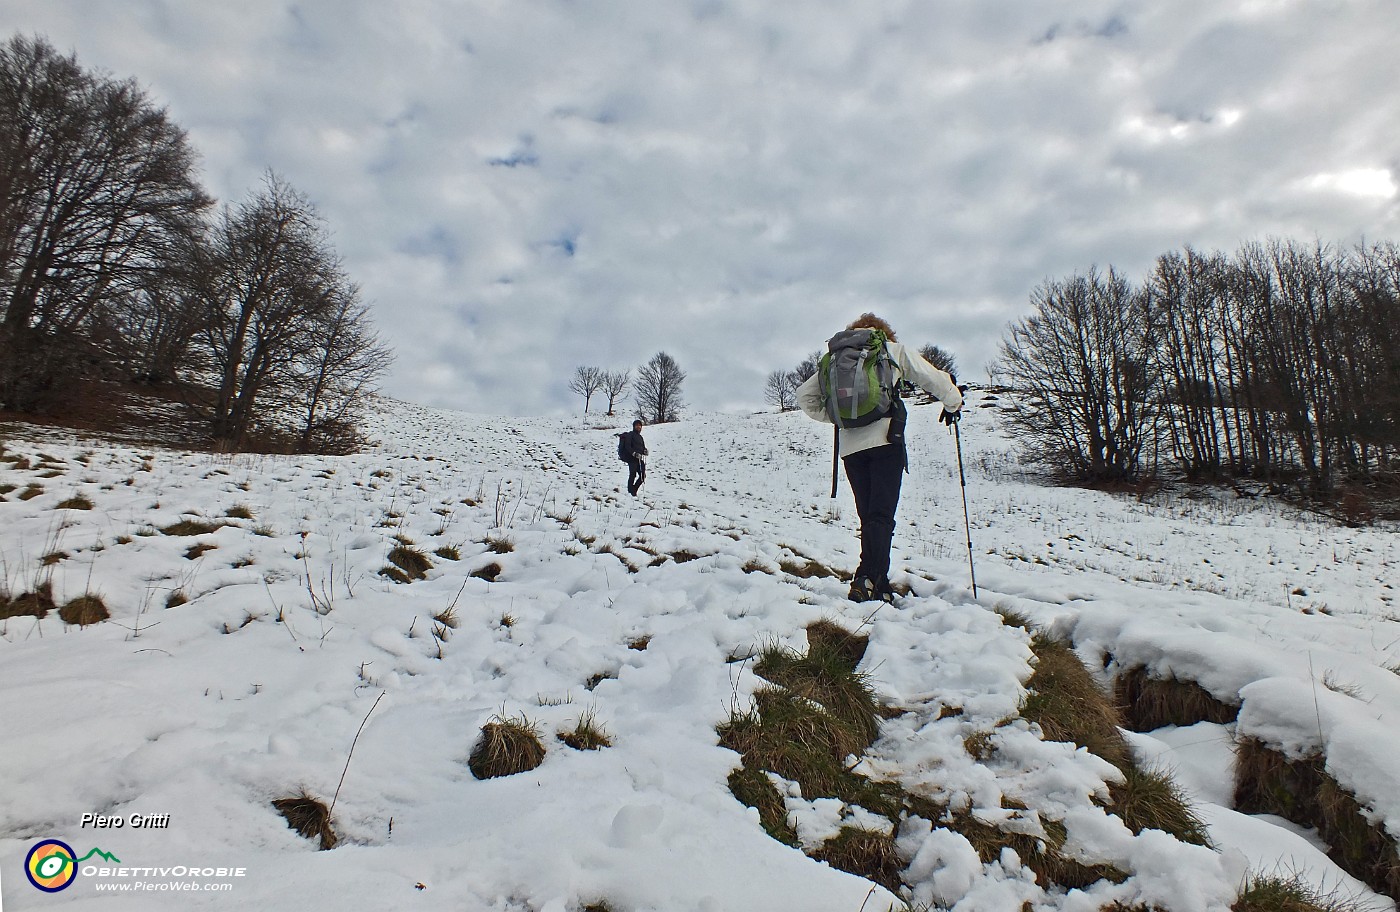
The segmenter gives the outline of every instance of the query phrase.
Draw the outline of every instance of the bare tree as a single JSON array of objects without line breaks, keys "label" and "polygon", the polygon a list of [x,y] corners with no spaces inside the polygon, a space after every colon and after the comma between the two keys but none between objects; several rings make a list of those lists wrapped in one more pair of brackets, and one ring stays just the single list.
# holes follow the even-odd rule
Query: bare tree
[{"label": "bare tree", "polygon": [[664,352],[658,352],[650,361],[639,369],[635,390],[636,401],[640,416],[649,423],[654,424],[676,421],[684,404],[681,395],[681,386],[686,376],[672,356]]},{"label": "bare tree", "polygon": [[813,352],[804,358],[790,373],[795,387],[800,385],[816,373],[823,353],[819,350]]},{"label": "bare tree", "polygon": [[1128,481],[1139,475],[1144,448],[1156,430],[1158,378],[1153,357],[1156,330],[1150,296],[1134,288],[1111,269],[1106,276],[1093,270],[1086,276],[1044,283],[1031,296],[1036,312],[1011,327],[995,372],[1014,381],[1026,393],[1028,401],[1009,417],[1029,456],[1052,466],[1067,479],[1090,483]]},{"label": "bare tree", "polygon": [[796,398],[795,394],[798,383],[794,383],[795,371],[775,370],[768,375],[765,386],[765,401],[783,411],[788,411],[796,408]]},{"label": "bare tree", "polygon": [[578,366],[570,382],[569,389],[585,397],[585,414],[588,413],[591,397],[603,387],[605,378],[605,373],[601,368],[589,366]]},{"label": "bare tree", "polygon": [[606,395],[608,399],[607,416],[613,416],[616,402],[625,394],[631,384],[631,374],[629,370],[614,372],[604,372],[601,389]]},{"label": "bare tree", "polygon": [[211,259],[215,272],[208,282],[207,318],[204,332],[216,376],[211,419],[213,434],[234,448],[241,446],[261,413],[296,401],[296,364],[317,348],[315,329],[329,321],[345,296],[348,283],[328,241],[322,220],[310,202],[276,174],[268,173],[263,191],[250,201],[226,212],[213,233]]},{"label": "bare tree", "polygon": [[359,424],[375,383],[388,371],[393,359],[392,352],[382,344],[370,327],[368,308],[358,299],[358,290],[351,285],[338,290],[333,306],[311,329],[311,347],[301,353],[297,369],[301,417],[300,450],[311,452],[341,454],[353,451],[360,443]]},{"label": "bare tree", "polygon": [[89,331],[96,313],[130,298],[149,276],[167,265],[183,239],[197,231],[199,214],[212,203],[194,179],[194,155],[183,134],[132,80],[118,81],[86,73],[73,57],[60,56],[44,39],[16,37],[0,47],[0,402],[17,409],[35,408],[47,389],[81,362],[71,357],[74,346],[94,348]]},{"label": "bare tree", "polygon": [[926,344],[919,348],[919,355],[931,365],[949,374],[956,385],[956,364],[954,356],[938,345]]}]

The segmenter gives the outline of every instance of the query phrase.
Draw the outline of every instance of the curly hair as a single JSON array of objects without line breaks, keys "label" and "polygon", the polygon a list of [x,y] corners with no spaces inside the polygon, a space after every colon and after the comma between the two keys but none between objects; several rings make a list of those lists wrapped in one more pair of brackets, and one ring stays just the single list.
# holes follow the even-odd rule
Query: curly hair
[{"label": "curly hair", "polygon": [[881,330],[884,334],[887,340],[892,342],[897,341],[895,332],[884,319],[870,312],[866,312],[859,316],[845,328],[851,330],[864,328]]}]

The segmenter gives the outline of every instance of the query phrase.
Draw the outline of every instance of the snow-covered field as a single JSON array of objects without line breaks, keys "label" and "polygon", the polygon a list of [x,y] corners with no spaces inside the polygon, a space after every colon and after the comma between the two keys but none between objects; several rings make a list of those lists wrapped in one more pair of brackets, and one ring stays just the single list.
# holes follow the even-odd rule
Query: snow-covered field
[{"label": "snow-covered field", "polygon": [[[346,458],[224,457],[86,443],[39,431],[9,434],[0,466],[0,591],[16,597],[50,580],[56,604],[96,594],[113,617],[83,628],[50,615],[0,620],[0,894],[4,908],[577,910],[604,901],[611,910],[886,910],[897,898],[771,839],[725,785],[738,755],[717,745],[716,728],[762,684],[741,656],[774,641],[803,647],[805,624],[826,617],[871,634],[863,668],[883,701],[908,712],[885,723],[863,769],[991,819],[1013,798],[1034,819],[1063,820],[1075,855],[1132,872],[1126,883],[1047,893],[1013,855],[984,866],[961,837],[928,821],[906,819],[897,835],[915,908],[1090,910],[1118,901],[1170,910],[1224,909],[1247,873],[1286,872],[1394,909],[1330,863],[1312,832],[1231,810],[1232,742],[1238,731],[1298,753],[1325,749],[1329,772],[1400,838],[1400,610],[1391,584],[1399,558],[1394,527],[1348,530],[1275,504],[1212,496],[1138,498],[1042,486],[1022,471],[999,427],[996,400],[975,398],[962,428],[978,592],[972,596],[954,444],[928,407],[911,411],[911,458],[896,537],[895,580],[912,594],[878,611],[846,601],[842,582],[788,575],[781,566],[807,557],[847,570],[855,565],[855,517],[846,486],[830,501],[830,431],[799,415],[701,415],[646,431],[652,468],[641,498],[628,498],[613,436],[628,420],[479,417],[386,401],[370,452]],[[1141,758],[1172,768],[1209,824],[1218,851],[1182,844],[1154,830],[1135,836],[1098,804],[1116,770],[1074,746],[1043,741],[1014,716],[1032,667],[1027,632],[1003,623],[998,608],[1073,637],[1083,658],[1107,677],[1133,665],[1199,683],[1218,698],[1244,704],[1239,720],[1130,736]],[[533,772],[478,781],[465,764],[485,722],[523,716],[540,729],[549,752]],[[324,852],[289,828],[271,802],[305,792],[334,804],[339,846]],[[69,887],[48,895],[28,883],[23,863],[34,845],[56,838],[86,859]],[[869,814],[792,794],[787,806],[805,843]],[[400,585],[380,575],[391,549],[405,541],[433,562],[426,579]],[[554,738],[591,712],[614,746],[578,752]],[[965,738],[995,729],[997,753],[984,763],[966,754]],[[219,525],[197,536],[164,533],[183,519]],[[84,814],[121,819],[125,826],[96,828]],[[455,630],[433,620],[451,608]],[[496,564],[494,581],[471,575]]]}]

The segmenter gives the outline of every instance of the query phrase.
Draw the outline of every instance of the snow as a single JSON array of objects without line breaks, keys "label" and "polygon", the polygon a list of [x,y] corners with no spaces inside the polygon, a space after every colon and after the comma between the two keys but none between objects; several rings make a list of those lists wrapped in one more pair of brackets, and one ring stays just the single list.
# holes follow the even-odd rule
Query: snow
[{"label": "snow", "polygon": [[[7,434],[0,480],[0,573],[11,596],[50,580],[56,602],[98,594],[114,616],[85,628],[25,616],[0,622],[0,895],[6,908],[437,908],[557,912],[605,900],[613,910],[886,909],[898,902],[972,909],[1089,910],[1118,901],[1184,911],[1226,908],[1246,873],[1295,873],[1382,910],[1395,907],[1337,869],[1311,832],[1231,809],[1232,738],[1249,734],[1294,755],[1325,748],[1329,772],[1399,836],[1400,620],[1391,583],[1397,558],[1395,528],[1347,529],[1274,503],[1207,494],[1139,497],[1048,487],[1026,472],[999,425],[997,400],[975,396],[961,427],[978,594],[972,596],[954,445],[929,407],[910,410],[911,462],[896,532],[895,583],[911,589],[894,607],[850,604],[840,581],[783,574],[782,563],[808,559],[850,570],[858,547],[847,485],[830,501],[830,431],[798,414],[702,414],[646,430],[651,471],[639,499],[627,497],[612,435],[629,421],[474,416],[384,400],[369,452],[342,458],[217,456],[82,441],[30,427]],[[871,636],[862,666],[882,700],[905,711],[887,722],[859,768],[989,821],[1011,813],[1028,834],[1061,820],[1076,858],[1129,870],[1128,881],[1069,892],[1043,888],[1012,851],[984,865],[962,835],[912,816],[895,831],[910,891],[901,898],[770,839],[725,784],[739,757],[718,745],[716,728],[762,684],[743,657],[769,642],[805,647],[805,625],[825,617]],[[1031,672],[1029,635],[995,613],[1009,610],[1074,639],[1082,658],[1107,676],[1137,666],[1194,682],[1242,709],[1239,721],[1129,735],[1141,760],[1172,769],[1210,827],[1214,852],[1149,830],[1135,836],[1102,803],[1118,771],[1074,745],[1047,742],[1015,714]],[[117,875],[81,874],[70,889],[44,896],[24,879],[25,854],[46,837],[112,853],[125,866],[243,867],[229,892],[101,893]],[[529,773],[478,781],[465,765],[483,725],[497,718],[526,718],[547,742],[545,762]],[[889,829],[882,817],[782,785],[790,819],[808,848],[848,825]],[[270,802],[306,792],[328,802],[337,792],[333,821],[342,843],[325,853],[287,827]],[[427,579],[399,585],[378,574],[399,537],[430,557]],[[554,738],[591,712],[614,746],[577,752]],[[81,828],[86,815],[170,814],[167,828]],[[190,537],[160,531],[190,518],[220,526]],[[986,735],[997,750],[980,762],[963,747],[970,735]],[[81,493],[93,509],[56,509]],[[433,633],[450,607],[457,627]],[[470,575],[496,563],[494,582]]]}]

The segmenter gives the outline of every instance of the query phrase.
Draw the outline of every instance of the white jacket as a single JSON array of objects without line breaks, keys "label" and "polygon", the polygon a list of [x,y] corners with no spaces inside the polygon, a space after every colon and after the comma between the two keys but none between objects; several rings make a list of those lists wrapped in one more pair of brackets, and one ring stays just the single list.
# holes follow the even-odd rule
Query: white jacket
[{"label": "white jacket", "polygon": [[[908,380],[939,400],[948,411],[958,411],[963,406],[963,397],[949,374],[933,366],[916,352],[910,352],[902,343],[888,342],[887,347],[898,371],[899,379]],[[842,458],[857,452],[886,445],[891,419],[885,418],[863,427],[841,429],[839,436],[839,451]],[[818,375],[815,374],[796,389],[797,402],[804,412],[814,419],[830,423],[831,419],[825,408]]]}]

